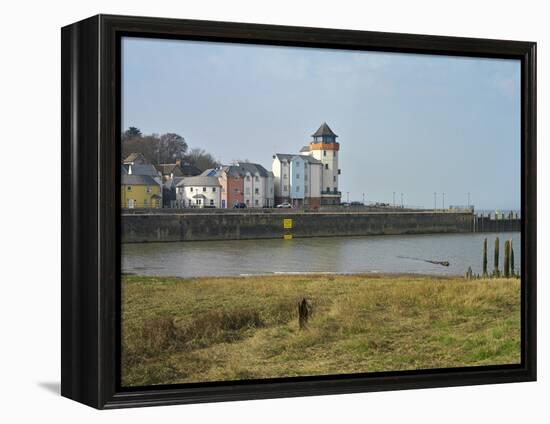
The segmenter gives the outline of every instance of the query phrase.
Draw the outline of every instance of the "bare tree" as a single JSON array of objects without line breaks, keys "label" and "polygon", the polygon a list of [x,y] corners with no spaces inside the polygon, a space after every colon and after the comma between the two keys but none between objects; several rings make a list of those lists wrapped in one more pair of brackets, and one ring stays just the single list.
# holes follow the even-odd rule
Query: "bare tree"
[{"label": "bare tree", "polygon": [[217,168],[220,164],[211,154],[200,148],[192,148],[189,152],[184,158],[186,162],[197,167],[198,168],[203,171],[209,168]]}]

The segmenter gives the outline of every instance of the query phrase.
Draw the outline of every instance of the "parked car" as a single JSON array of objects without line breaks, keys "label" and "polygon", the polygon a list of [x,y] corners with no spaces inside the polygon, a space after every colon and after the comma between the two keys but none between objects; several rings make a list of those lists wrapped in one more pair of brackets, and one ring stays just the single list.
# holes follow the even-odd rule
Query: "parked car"
[{"label": "parked car", "polygon": [[350,205],[350,204],[346,202],[342,202],[341,204],[340,202],[340,206],[345,207],[349,207]]},{"label": "parked car", "polygon": [[350,204],[350,206],[364,206],[364,204],[362,202],[358,201],[352,201]]},{"label": "parked car", "polygon": [[242,209],[247,208],[247,205],[244,203],[237,203],[233,205],[233,208],[240,208]]},{"label": "parked car", "polygon": [[276,206],[278,208],[292,208],[292,205],[290,203],[286,202],[282,203]]}]

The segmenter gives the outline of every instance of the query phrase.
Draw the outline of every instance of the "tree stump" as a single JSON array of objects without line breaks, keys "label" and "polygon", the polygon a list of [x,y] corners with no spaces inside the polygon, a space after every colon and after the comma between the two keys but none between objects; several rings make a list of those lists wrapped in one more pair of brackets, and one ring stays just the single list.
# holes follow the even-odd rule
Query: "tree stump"
[{"label": "tree stump", "polygon": [[308,302],[306,298],[303,298],[298,304],[299,327],[300,329],[304,329],[307,325],[307,324],[312,312],[312,308],[310,303]]}]

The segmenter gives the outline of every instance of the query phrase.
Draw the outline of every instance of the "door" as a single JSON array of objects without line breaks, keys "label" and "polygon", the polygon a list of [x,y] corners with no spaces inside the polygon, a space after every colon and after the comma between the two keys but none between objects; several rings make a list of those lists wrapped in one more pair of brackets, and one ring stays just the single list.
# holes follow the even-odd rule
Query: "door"
[{"label": "door", "polygon": [[134,207],[134,199],[128,199],[128,207],[129,209],[133,209]]},{"label": "door", "polygon": [[225,207],[226,204],[226,200],[224,199],[222,199],[222,206],[220,207],[225,208],[226,206]]}]

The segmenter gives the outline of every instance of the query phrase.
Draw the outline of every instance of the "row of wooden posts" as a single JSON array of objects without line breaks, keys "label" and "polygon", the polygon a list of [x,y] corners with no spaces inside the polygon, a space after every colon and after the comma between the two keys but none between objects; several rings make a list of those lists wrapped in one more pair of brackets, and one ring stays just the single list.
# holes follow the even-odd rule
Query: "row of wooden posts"
[{"label": "row of wooden posts", "polygon": [[[482,275],[483,278],[493,277],[496,278],[501,277],[508,278],[516,276],[514,251],[513,247],[512,240],[506,240],[504,243],[504,256],[503,271],[501,272],[499,268],[500,242],[499,237],[496,237],[494,243],[494,248],[493,269],[491,273],[488,272],[488,245],[487,238],[484,239],[483,246],[483,255],[482,266],[483,270]],[[466,273],[466,277],[470,279],[474,277],[471,267],[469,267]]]}]

